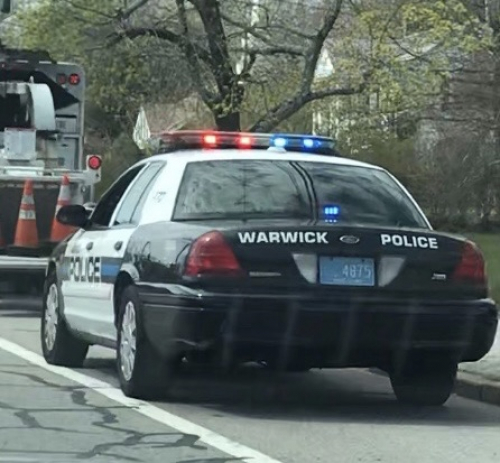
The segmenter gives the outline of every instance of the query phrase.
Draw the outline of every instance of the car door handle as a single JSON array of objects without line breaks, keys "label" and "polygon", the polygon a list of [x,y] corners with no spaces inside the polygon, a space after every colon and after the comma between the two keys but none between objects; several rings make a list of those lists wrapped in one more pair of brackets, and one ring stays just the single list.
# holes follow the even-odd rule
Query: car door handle
[{"label": "car door handle", "polygon": [[86,246],[87,251],[88,250],[91,250],[93,247],[93,242],[88,242]]},{"label": "car door handle", "polygon": [[119,241],[114,244],[114,249],[117,251],[119,251],[121,248],[123,244],[123,242],[121,241]]}]

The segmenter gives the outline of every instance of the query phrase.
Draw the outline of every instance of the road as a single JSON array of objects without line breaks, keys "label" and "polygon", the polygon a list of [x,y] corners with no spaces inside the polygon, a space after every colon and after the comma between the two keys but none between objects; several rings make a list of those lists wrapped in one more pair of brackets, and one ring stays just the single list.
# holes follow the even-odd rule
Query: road
[{"label": "road", "polygon": [[86,368],[77,371],[46,366],[40,358],[37,314],[15,310],[0,310],[0,461],[46,462],[59,461],[178,463],[227,463],[241,461],[256,463],[349,463],[353,462],[422,463],[470,462],[487,463],[500,461],[500,408],[454,397],[440,410],[417,410],[396,404],[387,378],[363,370],[319,371],[275,377],[258,368],[246,368],[227,376],[200,370],[188,370],[176,383],[169,403],[145,403],[125,398],[117,389],[112,352],[101,348],[91,348]]}]

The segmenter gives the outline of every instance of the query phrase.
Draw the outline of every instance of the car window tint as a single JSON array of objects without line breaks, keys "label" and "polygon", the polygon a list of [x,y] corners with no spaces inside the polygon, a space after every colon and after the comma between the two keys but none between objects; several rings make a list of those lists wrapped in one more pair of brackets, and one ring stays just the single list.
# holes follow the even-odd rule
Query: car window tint
[{"label": "car window tint", "polygon": [[132,223],[132,218],[136,209],[149,186],[163,166],[163,163],[159,162],[155,162],[147,166],[134,181],[126,193],[121,204],[113,225],[120,225]]},{"label": "car window tint", "polygon": [[105,192],[96,206],[91,217],[92,224],[105,227],[109,226],[112,216],[123,195],[130,184],[141,171],[144,167],[144,165],[140,165],[127,171]]},{"label": "car window tint", "polygon": [[325,207],[336,206],[339,213],[335,220],[344,223],[428,228],[425,219],[402,188],[385,171],[368,167],[339,165],[304,161],[246,160],[218,160],[191,163],[187,165],[181,185],[174,213],[174,220],[193,220],[235,218],[272,218],[276,217],[291,218],[322,218]]}]

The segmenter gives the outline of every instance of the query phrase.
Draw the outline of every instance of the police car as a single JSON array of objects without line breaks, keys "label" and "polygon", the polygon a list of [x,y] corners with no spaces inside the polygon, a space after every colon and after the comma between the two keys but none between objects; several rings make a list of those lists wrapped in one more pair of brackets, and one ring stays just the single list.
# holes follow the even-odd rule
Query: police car
[{"label": "police car", "polygon": [[283,371],[305,371],[312,368],[375,367],[388,372],[396,397],[403,402],[424,405],[442,405],[452,393],[458,363],[476,361],[486,355],[492,346],[498,322],[497,306],[489,297],[483,257],[477,246],[464,238],[434,231],[419,206],[399,181],[384,169],[338,156],[332,139],[310,136],[185,131],[162,134],[159,153],[140,161],[120,176],[91,211],[80,205],[63,206],[57,215],[59,221],[79,229],[55,249],[47,269],[41,331],[43,353],[47,363],[71,367],[81,367],[90,345],[96,344],[116,349],[119,382],[126,396],[147,399],[164,397],[180,365],[190,361],[229,365],[252,362]]}]

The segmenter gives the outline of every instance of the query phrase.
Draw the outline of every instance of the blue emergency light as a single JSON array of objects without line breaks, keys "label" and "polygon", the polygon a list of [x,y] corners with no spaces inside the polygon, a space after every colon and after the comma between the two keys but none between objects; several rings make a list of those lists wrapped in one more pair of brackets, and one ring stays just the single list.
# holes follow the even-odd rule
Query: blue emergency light
[{"label": "blue emergency light", "polygon": [[338,219],[340,214],[340,207],[336,205],[327,205],[322,207],[322,217],[325,222],[333,223],[337,222]]},{"label": "blue emergency light", "polygon": [[197,149],[255,149],[262,150],[272,148],[278,148],[290,151],[333,156],[340,156],[335,147],[335,140],[325,137],[311,135],[289,134],[272,134],[256,133],[205,131],[183,131],[165,132],[160,134],[156,154],[166,153],[174,151]]}]

